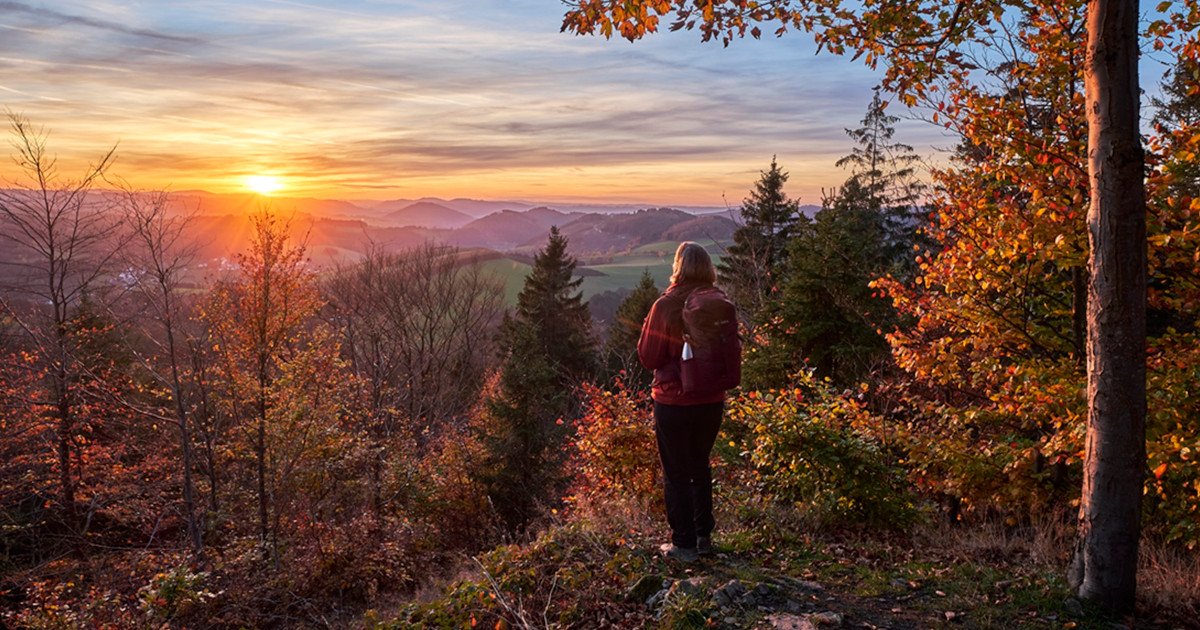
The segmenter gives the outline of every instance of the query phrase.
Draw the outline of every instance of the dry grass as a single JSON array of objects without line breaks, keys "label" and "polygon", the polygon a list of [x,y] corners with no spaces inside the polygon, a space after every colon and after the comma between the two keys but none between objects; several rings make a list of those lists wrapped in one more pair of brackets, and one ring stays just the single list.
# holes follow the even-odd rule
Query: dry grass
[{"label": "dry grass", "polygon": [[914,542],[923,547],[974,558],[1011,559],[1024,558],[1040,566],[1053,567],[1064,566],[1069,559],[1075,531],[1067,519],[1054,516],[1045,516],[1026,526],[1013,527],[996,520],[954,525],[941,521],[919,529],[914,534]]},{"label": "dry grass", "polygon": [[[962,558],[989,560],[1014,560],[1023,558],[1049,571],[1064,571],[1070,560],[1075,539],[1075,527],[1071,519],[1059,516],[1045,518],[1027,527],[1014,528],[994,521],[954,526],[945,524],[931,525],[914,533],[914,544]],[[1200,552],[1165,545],[1145,538],[1141,545],[1138,577],[1140,617],[1168,619],[1180,623],[1194,623],[1200,612]]]},{"label": "dry grass", "polygon": [[1172,548],[1144,540],[1141,547],[1138,579],[1139,599],[1148,613],[1155,614],[1165,614],[1195,623],[1200,611],[1200,553]]}]

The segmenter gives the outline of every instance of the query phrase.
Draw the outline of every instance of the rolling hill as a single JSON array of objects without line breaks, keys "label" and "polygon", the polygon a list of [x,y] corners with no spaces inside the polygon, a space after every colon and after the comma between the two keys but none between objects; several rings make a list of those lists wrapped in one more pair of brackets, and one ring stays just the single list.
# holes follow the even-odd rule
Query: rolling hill
[{"label": "rolling hill", "polygon": [[[613,253],[626,251],[645,244],[666,240],[692,240],[710,242],[721,242],[731,238],[736,226],[730,219],[714,215],[698,217],[683,211],[669,208],[653,208],[626,214],[586,214],[560,227],[560,231],[567,237],[573,250],[580,252],[597,253]],[[538,247],[545,241],[544,236],[524,241],[523,247]]]},{"label": "rolling hill", "polygon": [[453,229],[461,227],[471,222],[473,218],[466,214],[445,206],[427,201],[420,201],[387,213],[379,217],[378,221],[397,226],[406,226],[442,229]]}]

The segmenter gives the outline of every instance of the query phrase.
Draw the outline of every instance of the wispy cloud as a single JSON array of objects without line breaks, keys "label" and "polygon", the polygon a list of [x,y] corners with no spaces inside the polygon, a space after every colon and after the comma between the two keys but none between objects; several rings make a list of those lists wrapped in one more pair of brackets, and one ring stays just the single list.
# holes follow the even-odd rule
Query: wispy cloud
[{"label": "wispy cloud", "polygon": [[[243,174],[267,171],[285,177],[297,193],[333,196],[412,195],[636,199],[657,203],[722,203],[722,195],[736,203],[774,153],[792,173],[791,190],[810,201],[843,177],[831,163],[848,149],[843,128],[857,124],[876,78],[847,59],[816,55],[804,38],[740,42],[727,49],[699,43],[693,33],[662,34],[634,44],[559,34],[561,4],[540,0],[474,0],[469,9],[437,1],[331,3],[278,0],[263,2],[126,3],[92,0],[74,3],[69,12],[17,2],[0,2],[0,102],[52,128],[54,147],[65,159],[120,142],[119,172],[137,185],[223,190],[237,186]],[[928,127],[904,127],[904,139],[922,148],[941,141]]]},{"label": "wispy cloud", "polygon": [[53,27],[58,26],[77,25],[124,35],[179,44],[192,44],[200,42],[199,38],[130,27],[116,22],[63,12],[18,2],[0,2],[0,13],[9,14],[24,14],[43,24]]}]

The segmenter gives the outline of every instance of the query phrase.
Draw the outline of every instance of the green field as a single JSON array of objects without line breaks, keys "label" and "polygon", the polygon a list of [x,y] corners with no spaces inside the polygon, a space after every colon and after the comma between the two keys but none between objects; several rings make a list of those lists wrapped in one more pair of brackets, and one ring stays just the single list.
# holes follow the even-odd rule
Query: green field
[{"label": "green field", "polygon": [[588,298],[598,293],[623,288],[634,288],[638,283],[644,270],[648,269],[660,289],[666,287],[671,273],[671,259],[645,256],[618,257],[611,263],[601,264],[584,267],[586,269],[605,274],[597,276],[585,275],[582,287],[584,297]]},{"label": "green field", "polygon": [[[678,241],[671,240],[669,241],[661,241],[645,244],[633,249],[629,254],[633,255],[656,254],[670,258],[674,253],[679,244]],[[714,258],[715,261],[730,243],[707,240],[698,240],[698,242],[705,247]]]},{"label": "green field", "polygon": [[525,279],[532,267],[525,263],[506,258],[499,258],[484,262],[480,265],[485,271],[496,274],[504,279],[504,291],[506,304],[515,305],[518,294],[522,288]]},{"label": "green field", "polygon": [[[578,269],[586,270],[581,288],[585,299],[602,292],[626,288],[635,288],[644,270],[648,269],[660,289],[665,288],[669,280],[673,253],[678,243],[664,241],[641,246],[626,254],[621,254],[603,262],[592,264],[581,264]],[[513,305],[523,285],[525,277],[531,269],[530,265],[507,258],[498,258],[481,263],[484,269],[504,278],[506,303]],[[710,245],[709,249],[713,254],[714,262],[719,262],[718,248]],[[586,271],[597,272],[602,275],[592,275]]]}]

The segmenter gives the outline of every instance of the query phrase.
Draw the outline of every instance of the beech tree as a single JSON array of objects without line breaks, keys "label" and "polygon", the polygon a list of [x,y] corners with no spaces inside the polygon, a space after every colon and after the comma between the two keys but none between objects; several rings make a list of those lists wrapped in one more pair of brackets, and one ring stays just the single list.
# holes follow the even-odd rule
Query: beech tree
[{"label": "beech tree", "polygon": [[[562,27],[579,34],[619,35],[632,41],[657,30],[661,16],[672,16],[671,29],[698,28],[704,40],[718,39],[727,45],[738,36],[761,37],[760,23],[776,26],[776,36],[793,29],[813,32],[819,48],[838,54],[850,52],[873,68],[884,62],[883,88],[896,92],[904,103],[912,106],[976,81],[971,47],[987,37],[1010,9],[1044,15],[1043,28],[1055,28],[1055,17],[1086,8],[1087,27],[1084,75],[1089,157],[1087,363],[1088,438],[1078,548],[1072,582],[1082,598],[1096,601],[1116,612],[1131,610],[1135,600],[1140,501],[1145,463],[1146,267],[1144,161],[1139,131],[1138,8],[1137,0],[1089,0],[1085,6],[1046,2],[928,0],[900,5],[881,0],[852,5],[836,0],[709,0],[573,0]],[[1172,27],[1188,32],[1186,18],[1161,21],[1160,36]],[[1195,18],[1195,7],[1182,12]]]},{"label": "beech tree", "polygon": [[299,337],[321,306],[313,273],[306,266],[305,247],[291,243],[290,224],[265,210],[251,217],[253,234],[249,251],[237,257],[241,274],[230,281],[218,283],[203,310],[203,316],[211,327],[215,351],[219,356],[219,370],[227,388],[226,401],[234,418],[245,423],[253,456],[259,542],[265,558],[269,554],[276,530],[271,525],[278,520],[270,515],[273,486],[269,483],[271,461],[275,454],[271,452],[270,427],[275,408],[288,401],[276,393],[277,383],[286,373],[287,358],[299,353]]}]

